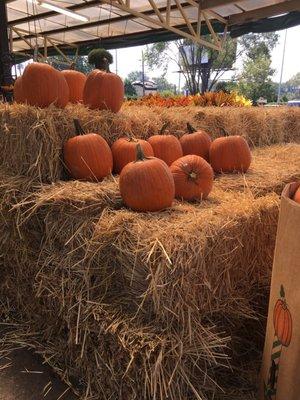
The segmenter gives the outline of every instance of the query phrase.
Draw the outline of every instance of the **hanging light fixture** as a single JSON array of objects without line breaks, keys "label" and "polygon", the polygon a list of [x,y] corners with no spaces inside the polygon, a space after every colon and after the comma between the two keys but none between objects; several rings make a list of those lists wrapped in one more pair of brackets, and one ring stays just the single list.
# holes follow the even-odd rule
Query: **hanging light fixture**
[{"label": "hanging light fixture", "polygon": [[36,4],[40,6],[56,12],[62,14],[63,14],[72,18],[77,19],[84,22],[88,22],[89,20],[89,18],[83,15],[61,7],[47,1],[39,0],[28,0],[32,3]]}]

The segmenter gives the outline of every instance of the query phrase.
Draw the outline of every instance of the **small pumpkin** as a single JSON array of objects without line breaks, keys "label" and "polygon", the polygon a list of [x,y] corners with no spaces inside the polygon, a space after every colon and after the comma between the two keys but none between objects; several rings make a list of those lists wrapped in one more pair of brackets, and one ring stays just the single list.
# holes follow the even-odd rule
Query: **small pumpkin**
[{"label": "small pumpkin", "polygon": [[245,172],[249,169],[251,162],[251,152],[248,144],[246,140],[241,136],[224,136],[226,137],[221,137],[214,140],[210,148],[210,162],[215,172],[221,173],[232,172]]},{"label": "small pumpkin", "polygon": [[83,103],[91,109],[108,110],[117,113],[120,109],[122,105],[124,97],[124,85],[122,79],[117,75],[113,73],[95,69],[88,76],[84,87],[83,96]]},{"label": "small pumpkin", "polygon": [[213,171],[209,163],[201,157],[194,155],[188,155],[180,158],[173,163],[170,168],[175,184],[175,197],[187,200],[206,199],[212,189],[214,176]]},{"label": "small pumpkin", "polygon": [[148,140],[152,147],[153,148],[154,156],[163,160],[169,167],[172,163],[183,155],[182,148],[179,140],[173,135],[168,134],[164,134],[166,129],[169,124],[165,123],[161,129],[158,135],[151,136]]},{"label": "small pumpkin", "polygon": [[211,144],[211,139],[209,135],[206,131],[202,130],[197,130],[192,127],[190,123],[187,124],[188,133],[184,134],[180,139],[181,147],[182,145],[183,155],[187,155],[191,154],[200,156],[208,161],[209,159],[209,151]]},{"label": "small pumpkin", "polygon": [[14,100],[18,103],[24,103],[25,101],[25,99],[23,93],[22,82],[22,78],[20,77],[18,77],[15,82],[14,85],[13,92],[14,96]]},{"label": "small pumpkin", "polygon": [[61,72],[46,64],[35,62],[27,65],[22,76],[22,90],[24,98],[24,101],[31,105],[43,108],[47,107],[52,103],[58,107],[63,108],[65,107],[69,100],[69,88],[65,78]]},{"label": "small pumpkin", "polygon": [[136,159],[136,147],[138,143],[140,145],[145,156],[146,157],[150,157],[154,155],[152,147],[147,141],[140,139],[136,139],[130,136],[128,137],[120,138],[114,142],[111,148],[113,157],[114,165],[114,172],[119,174],[126,165]]},{"label": "small pumpkin", "polygon": [[292,336],[292,319],[291,314],[287,306],[284,289],[281,284],[281,288],[280,292],[281,298],[277,300],[274,308],[273,317],[273,321],[275,333],[277,337],[280,341],[283,346],[289,346]]},{"label": "small pumpkin", "polygon": [[86,75],[78,71],[72,70],[63,70],[61,72],[65,78],[67,82],[69,89],[69,102],[74,103],[82,102],[83,95],[83,91],[86,80]]},{"label": "small pumpkin", "polygon": [[159,211],[171,206],[174,198],[175,192],[174,180],[169,168],[164,161],[154,157],[146,157],[143,153],[141,145],[137,143],[136,148],[137,155],[135,161],[131,162],[124,167],[120,175],[119,184],[121,195],[125,204],[130,208],[136,211],[140,211],[144,212],[151,211]]},{"label": "small pumpkin", "polygon": [[296,191],[293,197],[293,200],[298,203],[300,204],[300,185],[299,187]]},{"label": "small pumpkin", "polygon": [[95,133],[85,133],[80,125],[78,120],[74,118],[74,123],[76,132],[76,136],[68,140],[64,145],[63,151],[65,163],[68,171],[73,178],[81,180],[96,181],[100,181],[112,172],[113,162],[111,150],[107,142],[99,135]]}]

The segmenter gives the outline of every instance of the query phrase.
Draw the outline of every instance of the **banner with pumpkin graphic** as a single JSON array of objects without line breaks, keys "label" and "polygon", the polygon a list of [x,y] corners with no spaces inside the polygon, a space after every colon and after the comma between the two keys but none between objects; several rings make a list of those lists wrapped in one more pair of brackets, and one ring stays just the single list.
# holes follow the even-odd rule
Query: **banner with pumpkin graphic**
[{"label": "banner with pumpkin graphic", "polygon": [[293,183],[286,186],[282,194],[273,267],[265,345],[262,363],[259,388],[260,394],[260,400],[300,400],[300,381],[299,377],[300,359],[300,315],[299,311],[300,305],[300,204],[295,201],[295,194],[300,187],[300,183]]}]

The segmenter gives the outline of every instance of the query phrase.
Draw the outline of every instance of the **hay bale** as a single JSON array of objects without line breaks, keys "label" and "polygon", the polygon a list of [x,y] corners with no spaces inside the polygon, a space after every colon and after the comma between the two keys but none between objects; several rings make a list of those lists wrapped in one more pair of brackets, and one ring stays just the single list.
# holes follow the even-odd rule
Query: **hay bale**
[{"label": "hay bale", "polygon": [[182,135],[187,121],[192,122],[198,128],[207,129],[214,138],[223,135],[224,129],[230,134],[243,134],[252,146],[261,146],[279,143],[300,141],[300,113],[299,109],[285,108],[268,109],[260,108],[226,108],[210,107],[206,108],[192,107],[172,108],[168,109],[141,107],[128,107],[124,106],[121,113],[115,114],[105,111],[91,111],[80,105],[70,106],[63,110],[52,107],[45,109],[40,109],[24,105],[12,104],[14,105],[0,104],[0,151],[2,155],[0,162],[0,169],[4,170],[13,175],[24,175],[43,182],[52,182],[65,178],[62,156],[63,143],[74,134],[73,119],[78,117],[86,130],[98,132],[111,143],[118,138],[128,132],[137,137],[147,138],[158,132],[164,122],[170,122],[170,131],[178,136]]},{"label": "hay bale", "polygon": [[274,192],[280,194],[286,184],[295,181],[300,180],[300,145],[294,144],[287,144],[285,145],[277,145],[261,148],[257,148],[252,151],[253,159],[250,168],[246,174],[221,174],[217,175],[214,184],[217,187],[224,190],[241,191],[249,191],[256,197],[265,195],[265,194]]},{"label": "hay bale", "polygon": [[221,393],[216,384],[222,385],[233,376],[228,366],[236,367],[230,359],[242,345],[249,342],[248,337],[239,334],[248,319],[257,330],[257,313],[261,313],[260,307],[261,297],[267,295],[278,211],[278,196],[274,194],[256,199],[249,193],[236,193],[215,188],[207,202],[191,204],[176,201],[169,211],[151,214],[136,213],[122,207],[115,181],[107,180],[100,184],[77,182],[63,182],[27,190],[9,212],[15,228],[8,248],[17,252],[16,235],[29,238],[32,230],[37,233],[39,249],[34,246],[29,256],[23,255],[18,264],[12,263],[8,253],[2,258],[7,270],[5,285],[1,285],[0,291],[30,325],[32,331],[39,331],[45,355],[52,352],[52,361],[71,378],[82,377],[87,395],[103,394],[103,398],[148,398],[181,400],[198,395],[205,399]]}]

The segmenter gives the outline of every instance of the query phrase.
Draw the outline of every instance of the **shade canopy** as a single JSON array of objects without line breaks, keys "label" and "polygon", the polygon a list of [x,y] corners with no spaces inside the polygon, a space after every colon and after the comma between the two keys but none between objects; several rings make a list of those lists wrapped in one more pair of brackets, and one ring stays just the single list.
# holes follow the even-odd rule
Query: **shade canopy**
[{"label": "shade canopy", "polygon": [[[32,54],[34,50],[42,58],[54,53],[73,54],[85,54],[94,47],[103,47],[108,49],[126,47],[145,44],[184,37],[217,50],[221,48],[222,41],[217,33],[228,32],[234,37],[249,32],[260,32],[276,30],[300,24],[300,0],[200,0],[57,0],[42,1],[36,0],[6,0],[11,51],[17,55]],[[85,21],[77,19],[75,15],[66,15],[46,8],[48,4],[58,6],[63,9],[79,14]],[[209,44],[203,36],[207,33],[211,33],[213,41]]]}]

